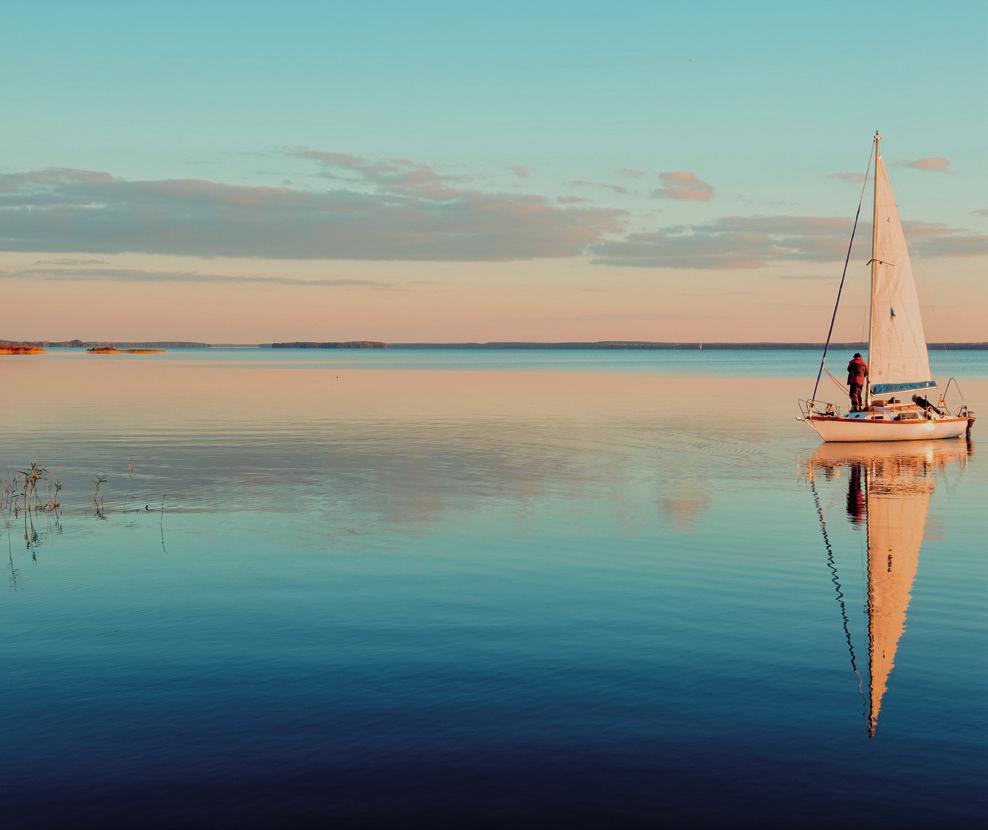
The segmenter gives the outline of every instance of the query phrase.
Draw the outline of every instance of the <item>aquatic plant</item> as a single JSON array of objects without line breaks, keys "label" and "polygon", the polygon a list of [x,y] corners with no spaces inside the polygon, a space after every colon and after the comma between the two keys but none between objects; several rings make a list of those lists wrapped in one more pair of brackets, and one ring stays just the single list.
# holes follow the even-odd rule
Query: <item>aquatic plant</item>
[{"label": "aquatic plant", "polygon": [[46,487],[48,482],[47,467],[36,462],[32,462],[29,470],[20,472],[24,481],[22,490],[23,508],[24,512],[43,512],[45,503],[41,501],[38,491],[39,482],[46,481]]},{"label": "aquatic plant", "polygon": [[109,479],[103,475],[98,475],[94,481],[95,485],[95,489],[93,495],[93,502],[95,506],[96,514],[97,518],[105,519],[105,508],[102,489],[103,485],[107,483]]},{"label": "aquatic plant", "polygon": [[160,514],[160,532],[162,552],[167,554],[167,551],[165,543],[164,524],[164,513],[165,499],[167,494],[163,494],[161,497]]},{"label": "aquatic plant", "polygon": [[60,509],[59,494],[62,488],[62,484],[59,480],[51,479],[45,479],[45,499],[41,506],[42,512],[50,513]]},{"label": "aquatic plant", "polygon": [[13,510],[18,478],[17,474],[6,473],[0,483],[0,510],[4,510],[9,513]]},{"label": "aquatic plant", "polygon": [[[47,467],[33,461],[30,469],[16,472],[12,475],[8,473],[0,481],[0,509],[17,517],[23,512],[51,513],[60,509],[59,495],[63,485],[59,480],[49,478]],[[44,482],[43,498],[39,487]]]},{"label": "aquatic plant", "polygon": [[[16,518],[23,515],[25,544],[30,550],[40,544],[42,538],[35,525],[34,520],[36,514],[45,514],[56,529],[60,528],[58,517],[60,507],[59,494],[62,488],[62,482],[49,478],[47,466],[33,461],[29,469],[17,471],[9,480],[5,477],[0,487],[0,507],[4,508]],[[43,498],[40,487],[44,483]]]},{"label": "aquatic plant", "polygon": [[[131,512],[130,508],[130,504],[133,497],[132,489],[133,485],[133,481],[134,463],[132,457],[127,464],[127,488],[124,495],[123,502],[123,512],[125,515]],[[128,521],[126,526],[133,526],[133,521]],[[133,511],[136,512],[137,508]]]},{"label": "aquatic plant", "polygon": [[17,580],[19,572],[14,563],[10,534],[8,531],[8,552],[9,574],[9,581],[12,588],[16,591],[17,589]]}]

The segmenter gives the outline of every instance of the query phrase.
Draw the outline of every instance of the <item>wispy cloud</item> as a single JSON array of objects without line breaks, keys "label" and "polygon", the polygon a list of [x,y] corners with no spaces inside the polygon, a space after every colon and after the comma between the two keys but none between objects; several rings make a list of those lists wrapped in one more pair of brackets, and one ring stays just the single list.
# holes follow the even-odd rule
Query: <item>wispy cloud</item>
[{"label": "wispy cloud", "polygon": [[982,209],[977,209],[972,212],[976,214],[983,216],[988,217],[988,208],[980,208]]},{"label": "wispy cloud", "polygon": [[899,166],[933,172],[946,172],[951,164],[950,160],[945,157],[936,156],[934,157],[927,157],[914,160],[905,160],[898,162]]},{"label": "wispy cloud", "polygon": [[[958,231],[944,227],[943,232],[934,233],[921,240],[916,247],[916,251],[919,256],[988,256],[988,234],[981,234]],[[908,235],[908,225],[906,229]]]},{"label": "wispy cloud", "polygon": [[285,149],[289,155],[317,162],[327,169],[321,174],[326,178],[373,185],[386,192],[414,194],[435,199],[450,198],[458,192],[454,187],[467,180],[466,176],[441,173],[432,166],[406,159],[371,160],[351,154],[321,151],[303,147]]},{"label": "wispy cloud", "polygon": [[108,261],[97,259],[70,258],[60,258],[35,261],[34,265],[63,266],[85,266],[108,265]]},{"label": "wispy cloud", "polygon": [[530,177],[530,172],[526,166],[516,165],[510,168],[511,172],[518,178],[524,180],[528,180]]},{"label": "wispy cloud", "polygon": [[115,181],[114,177],[105,172],[53,167],[41,170],[17,173],[0,174],[0,194],[10,194],[17,193],[26,188],[38,189],[47,185],[54,186],[61,186],[69,183],[84,184],[105,184]]},{"label": "wispy cloud", "polygon": [[582,179],[580,180],[573,180],[567,183],[573,187],[604,189],[617,194],[626,194],[628,190],[624,187],[619,185]]},{"label": "wispy cloud", "polygon": [[646,171],[641,169],[624,167],[618,169],[617,173],[628,178],[639,179],[643,178],[646,174]]},{"label": "wispy cloud", "polygon": [[426,165],[400,159],[376,162],[350,155],[302,149],[291,153],[319,164],[330,177],[346,176],[348,185],[328,190],[232,185],[201,179],[130,181],[97,171],[55,169],[0,175],[0,250],[109,253],[132,252],[186,255],[300,259],[487,261],[575,256],[623,226],[624,210],[563,206],[539,195],[509,194],[457,188],[463,177],[443,174]]},{"label": "wispy cloud", "polygon": [[666,198],[678,200],[697,201],[708,201],[713,198],[714,191],[711,185],[697,177],[693,172],[684,170],[659,173],[659,177],[664,186],[652,192],[652,196],[656,198]]},{"label": "wispy cloud", "polygon": [[[845,218],[805,216],[753,216],[749,217],[726,217],[707,224],[668,227],[649,232],[632,233],[620,240],[603,242],[592,248],[593,261],[604,264],[650,267],[714,269],[747,269],[785,261],[832,262],[841,261],[846,251],[850,222]],[[988,234],[981,234],[936,223],[906,222],[905,229],[913,252],[918,256],[973,256],[988,255]],[[869,225],[861,225],[857,238],[868,239],[871,233]]]},{"label": "wispy cloud", "polygon": [[866,178],[865,174],[858,172],[842,171],[829,174],[828,178],[834,179],[849,183],[861,184],[865,182]]},{"label": "wispy cloud", "polygon": [[252,284],[311,287],[360,287],[381,289],[392,288],[392,283],[369,280],[341,278],[304,278],[269,276],[223,275],[194,272],[153,271],[138,269],[99,268],[30,268],[17,271],[0,272],[0,279],[30,279],[50,281],[144,283],[236,284]]}]

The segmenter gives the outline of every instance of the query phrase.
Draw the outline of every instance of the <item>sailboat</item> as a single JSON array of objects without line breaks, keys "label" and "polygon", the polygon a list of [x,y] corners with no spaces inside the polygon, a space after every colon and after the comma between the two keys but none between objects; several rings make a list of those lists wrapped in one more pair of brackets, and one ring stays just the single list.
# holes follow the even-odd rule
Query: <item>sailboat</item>
[{"label": "sailboat", "polygon": [[[918,569],[930,499],[939,475],[952,463],[965,464],[970,451],[969,443],[929,441],[909,444],[865,443],[850,445],[823,444],[807,463],[807,474],[817,505],[832,581],[836,588],[852,669],[861,682],[868,734],[874,737],[899,646],[906,628],[906,618]],[[867,584],[868,652],[867,685],[860,676],[838,570],[816,486],[816,476],[821,471],[828,480],[837,477],[844,470],[848,471],[847,517],[855,525],[865,524],[867,533]]]},{"label": "sailboat", "polygon": [[873,141],[873,153],[875,161],[869,335],[867,363],[869,371],[861,409],[844,412],[834,404],[816,399],[850,258],[850,245],[814,391],[809,400],[800,400],[801,418],[826,442],[927,440],[958,437],[970,431],[975,420],[975,413],[964,405],[953,415],[947,406],[945,394],[953,379],[948,381],[942,394],[933,402],[938,384],[933,380],[919,302],[904,233],[880,148],[881,136],[876,132]]}]

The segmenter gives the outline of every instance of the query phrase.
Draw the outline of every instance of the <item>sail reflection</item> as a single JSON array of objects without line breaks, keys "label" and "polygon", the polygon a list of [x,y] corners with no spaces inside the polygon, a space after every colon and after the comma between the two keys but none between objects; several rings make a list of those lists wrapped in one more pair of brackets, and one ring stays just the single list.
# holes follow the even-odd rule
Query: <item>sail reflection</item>
[{"label": "sail reflection", "polygon": [[850,655],[852,671],[860,677],[846,610],[845,600],[816,483],[819,474],[829,481],[847,474],[846,513],[851,526],[864,526],[867,534],[867,604],[869,661],[865,713],[869,735],[874,737],[898,647],[906,626],[906,618],[918,569],[931,494],[950,465],[963,470],[974,446],[963,440],[948,441],[823,444],[809,460],[806,471],[815,500]]}]

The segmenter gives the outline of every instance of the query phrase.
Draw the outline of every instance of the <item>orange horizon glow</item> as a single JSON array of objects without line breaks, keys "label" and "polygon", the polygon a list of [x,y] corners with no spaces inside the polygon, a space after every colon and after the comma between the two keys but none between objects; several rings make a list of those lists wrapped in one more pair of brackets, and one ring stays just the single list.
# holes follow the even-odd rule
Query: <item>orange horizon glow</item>
[{"label": "orange horizon glow", "polygon": [[[361,340],[392,342],[596,341],[615,340],[706,342],[823,342],[840,275],[831,269],[807,264],[721,271],[614,267],[572,258],[508,262],[459,263],[351,261],[339,262],[200,258],[125,254],[100,257],[114,268],[211,275],[244,274],[268,279],[291,278],[296,284],[72,281],[7,278],[0,283],[4,298],[0,340],[50,340],[190,341],[216,343]],[[981,279],[977,260],[956,257],[919,260],[915,264],[928,342],[979,342],[988,340],[982,310],[988,306],[988,286]],[[861,266],[850,271],[833,339],[858,342],[867,339],[867,274]],[[17,273],[43,257],[44,253],[0,253],[0,272]],[[308,286],[301,282],[328,277],[352,279],[356,284]]]}]

